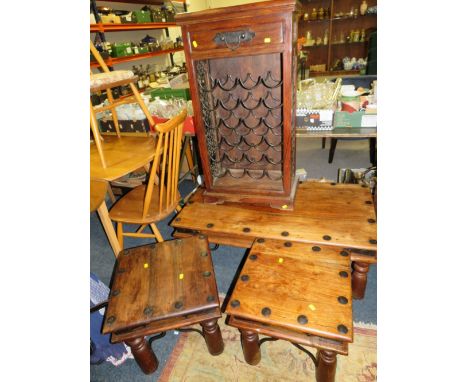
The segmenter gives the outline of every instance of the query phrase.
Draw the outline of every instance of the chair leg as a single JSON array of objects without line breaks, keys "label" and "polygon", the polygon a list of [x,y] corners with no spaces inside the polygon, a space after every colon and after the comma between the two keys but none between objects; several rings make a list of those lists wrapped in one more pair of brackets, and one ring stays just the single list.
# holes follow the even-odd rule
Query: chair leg
[{"label": "chair leg", "polygon": [[183,140],[187,139],[187,144],[185,148],[184,152],[190,172],[191,172],[192,179],[195,183],[196,181],[196,176],[195,172],[194,165],[193,155],[190,142],[191,141],[190,136],[186,136]]},{"label": "chair leg", "polygon": [[129,83],[130,87],[134,95],[137,102],[141,108],[149,122],[151,128],[153,128],[155,124],[155,123],[149,111],[140,94],[134,83]]},{"label": "chair leg", "polygon": [[163,242],[164,240],[155,223],[151,223],[150,226],[158,242]]},{"label": "chair leg", "polygon": [[90,122],[91,128],[96,146],[96,147],[98,151],[101,163],[101,164],[105,169],[107,167],[102,146],[101,137],[101,135],[99,131],[98,124],[94,111],[91,101],[90,102]]},{"label": "chair leg", "polygon": [[110,200],[111,198],[112,203],[115,203],[116,199],[114,194],[112,190],[112,188],[109,182],[107,182],[107,192],[109,196]]},{"label": "chair leg", "polygon": [[337,139],[335,138],[331,138],[331,142],[329,154],[328,163],[332,163],[334,156],[335,151],[337,143]]},{"label": "chair leg", "polygon": [[[113,120],[116,133],[119,138],[121,137],[120,133],[120,129],[119,125],[118,120],[116,109],[115,107],[112,107],[111,111],[112,113]],[[108,100],[111,105],[113,105],[114,101],[114,100],[111,89],[107,88],[106,91]]]},{"label": "chair leg", "polygon": [[124,241],[123,234],[123,223],[119,222],[117,222],[117,237],[119,244],[122,250],[124,248],[123,241]]},{"label": "chair leg", "polygon": [[147,226],[147,224],[142,224],[138,229],[136,232],[137,233],[141,233]]},{"label": "chair leg", "polygon": [[376,138],[369,138],[369,147],[370,161],[373,166],[376,166],[377,162],[376,151]]},{"label": "chair leg", "polygon": [[326,137],[322,138],[322,149],[325,149],[326,145],[326,138],[324,138]]}]

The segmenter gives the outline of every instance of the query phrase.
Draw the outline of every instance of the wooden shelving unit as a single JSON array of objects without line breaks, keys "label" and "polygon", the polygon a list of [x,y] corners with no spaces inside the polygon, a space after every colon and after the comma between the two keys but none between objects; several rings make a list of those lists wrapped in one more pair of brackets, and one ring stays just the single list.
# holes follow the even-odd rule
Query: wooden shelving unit
[{"label": "wooden shelving unit", "polygon": [[112,24],[106,24],[100,23],[94,24],[90,24],[90,31],[94,33],[99,32],[111,32],[126,31],[143,30],[160,29],[164,29],[170,27],[176,27],[176,22],[167,22],[163,23],[161,22],[159,23],[134,23]]},{"label": "wooden shelving unit", "polygon": [[[298,33],[299,38],[306,37],[308,31],[315,40],[318,36],[323,39],[326,31],[328,31],[328,39],[327,44],[323,44],[311,46],[302,46],[301,50],[307,53],[307,58],[305,62],[305,67],[308,68],[313,65],[321,65],[325,64],[327,70],[319,72],[309,72],[310,77],[327,75],[354,74],[360,74],[357,70],[346,71],[342,70],[338,71],[331,70],[336,60],[346,57],[366,58],[368,50],[368,40],[370,32],[377,29],[377,14],[370,14],[360,15],[359,10],[362,0],[302,0],[302,14],[300,17]],[[341,35],[347,36],[351,30],[357,30],[362,31],[363,28],[367,36],[364,41],[352,42],[354,41],[339,42]],[[328,10],[328,17],[312,20],[310,17],[314,8],[318,11],[321,7]],[[337,13],[349,13],[352,7],[359,9],[357,17],[352,17],[348,16],[336,17]],[[377,5],[377,0],[367,0],[368,7]],[[304,20],[303,16],[307,12],[309,16],[309,20]]]},{"label": "wooden shelving unit", "polygon": [[[167,36],[169,37],[168,28],[177,26],[175,22],[162,22],[140,23],[130,23],[112,24],[99,22],[95,24],[90,24],[90,33],[99,33],[103,36],[105,32],[120,32],[146,30],[165,30]],[[136,61],[147,58],[165,55],[170,55],[171,62],[173,65],[173,53],[183,51],[183,48],[177,48],[173,49],[165,50],[121,57],[110,57],[105,60],[106,64],[111,67],[114,65],[126,62]],[[160,5],[164,4],[164,0],[104,0],[108,2],[126,3],[144,5]],[[95,67],[100,66],[95,62],[91,61],[90,66]],[[101,0],[91,0],[93,5]],[[174,1],[177,3],[181,3],[185,4],[185,0],[181,1]]]},{"label": "wooden shelving unit", "polygon": [[[106,58],[105,61],[108,66],[113,66],[113,65],[125,62],[129,62],[143,59],[162,55],[175,53],[183,50],[183,48],[175,48],[177,49],[163,50],[159,51],[140,54],[130,56],[118,57],[115,58],[110,56],[107,60]],[[99,65],[96,61],[92,61],[90,65],[92,67],[98,67]]]}]

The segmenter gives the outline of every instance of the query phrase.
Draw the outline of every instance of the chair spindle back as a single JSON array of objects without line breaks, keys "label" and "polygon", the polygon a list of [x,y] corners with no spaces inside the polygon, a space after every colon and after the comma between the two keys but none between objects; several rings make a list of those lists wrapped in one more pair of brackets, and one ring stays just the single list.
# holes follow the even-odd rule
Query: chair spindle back
[{"label": "chair spindle back", "polygon": [[183,125],[188,111],[185,108],[181,113],[164,123],[156,125],[155,128],[158,133],[158,141],[156,147],[156,152],[150,174],[144,200],[143,217],[147,215],[149,210],[155,185],[156,172],[158,171],[159,183],[159,212],[171,208],[178,202],[178,184]]}]

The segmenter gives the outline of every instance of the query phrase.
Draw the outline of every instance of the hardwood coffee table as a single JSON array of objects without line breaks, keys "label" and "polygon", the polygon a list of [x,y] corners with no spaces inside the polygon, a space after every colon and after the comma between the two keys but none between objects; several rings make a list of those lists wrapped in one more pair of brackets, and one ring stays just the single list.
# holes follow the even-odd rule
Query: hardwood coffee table
[{"label": "hardwood coffee table", "polygon": [[[203,335],[210,353],[215,356],[223,352],[224,345],[217,321],[221,316],[218,294],[211,257],[206,237],[201,235],[180,239],[123,250],[117,259],[102,333],[112,333],[111,342],[124,342],[130,346],[135,359],[144,373],[149,374],[157,369],[158,361],[148,342],[144,337],[160,333],[156,338],[162,337],[168,329],[193,330]],[[202,332],[184,327],[200,323]]]},{"label": "hardwood coffee table", "polygon": [[[336,354],[348,355],[348,345],[353,339],[352,303],[351,292],[350,259],[347,253],[338,248],[285,241],[259,239],[253,245],[242,269],[226,308],[228,316],[227,324],[239,328],[244,356],[247,363],[254,365],[261,361],[260,345],[265,341],[281,339],[286,340],[307,353],[313,360],[316,366],[316,381],[321,382],[334,382],[336,368]],[[316,358],[300,345],[312,346],[318,349]],[[270,338],[259,339],[259,334],[270,336]]]},{"label": "hardwood coffee table", "polygon": [[208,236],[209,242],[246,248],[250,248],[256,238],[285,240],[321,245],[333,245],[349,252],[353,265],[352,281],[353,297],[359,299],[364,297],[367,281],[369,265],[377,262],[377,230],[376,217],[370,189],[356,184],[341,184],[306,181],[299,184],[297,188],[294,211],[289,211],[237,203],[211,204],[203,202],[203,190],[197,190],[171,224],[176,230],[174,237],[185,237],[194,233],[202,233]]}]

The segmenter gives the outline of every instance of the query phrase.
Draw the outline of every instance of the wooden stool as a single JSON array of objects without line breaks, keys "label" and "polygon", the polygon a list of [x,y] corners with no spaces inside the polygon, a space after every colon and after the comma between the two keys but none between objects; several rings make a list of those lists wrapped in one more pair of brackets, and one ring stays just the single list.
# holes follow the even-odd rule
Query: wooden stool
[{"label": "wooden stool", "polygon": [[[217,321],[221,316],[217,288],[208,244],[205,236],[200,235],[184,239],[180,239],[142,246],[122,251],[117,258],[109,300],[103,327],[103,334],[112,333],[111,342],[124,342],[130,346],[135,359],[144,373],[149,374],[157,369],[158,361],[148,342],[144,337],[158,333],[157,339],[162,337],[166,331],[171,329],[196,331],[203,335],[209,352],[214,356],[223,353],[224,345]],[[202,326],[202,331],[185,327],[198,323]]]},{"label": "wooden stool", "polygon": [[[227,324],[238,328],[241,333],[241,342],[246,362],[252,365],[259,363],[261,358],[260,345],[266,341],[281,339],[289,341],[295,346],[304,351],[311,357],[316,367],[316,381],[321,382],[334,382],[336,367],[336,354],[347,355],[349,342],[353,340],[352,306],[350,261],[348,253],[337,248],[285,241],[258,239],[254,244],[240,274],[226,309],[228,316]],[[316,358],[300,345],[312,346],[318,349]],[[259,333],[272,337],[259,340]]]}]

